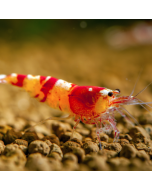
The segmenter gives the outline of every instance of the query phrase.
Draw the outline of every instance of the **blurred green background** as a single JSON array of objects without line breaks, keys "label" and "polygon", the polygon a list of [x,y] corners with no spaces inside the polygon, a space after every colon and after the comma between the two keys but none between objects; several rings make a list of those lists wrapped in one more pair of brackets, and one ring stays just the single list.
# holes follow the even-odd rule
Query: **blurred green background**
[{"label": "blurred green background", "polygon": [[[113,26],[124,26],[126,27],[138,22],[143,21],[145,20],[114,20],[105,20],[99,19],[93,20],[95,19],[74,20],[70,19],[68,20],[62,19],[64,20],[48,20],[50,19],[42,20],[33,20],[35,19],[27,20],[17,20],[11,19],[13,20],[0,20],[0,36],[6,40],[27,40],[32,39],[36,37],[39,37],[45,39],[50,38],[56,35],[60,35],[62,32],[67,33],[72,33],[83,32],[87,32],[87,30],[93,30],[98,31],[98,30],[102,31],[107,28]],[[149,19],[144,21],[149,22]]]}]

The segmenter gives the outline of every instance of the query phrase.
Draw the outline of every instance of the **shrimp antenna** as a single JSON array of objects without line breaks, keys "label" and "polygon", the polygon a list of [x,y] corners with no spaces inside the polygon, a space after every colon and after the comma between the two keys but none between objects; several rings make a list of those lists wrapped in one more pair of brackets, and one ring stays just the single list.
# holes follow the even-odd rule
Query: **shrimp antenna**
[{"label": "shrimp antenna", "polygon": [[143,70],[142,68],[141,70],[136,81],[132,91],[130,95],[128,96],[131,97],[134,92],[136,86],[138,81],[139,81],[139,79]]},{"label": "shrimp antenna", "polygon": [[150,83],[144,88],[140,91],[133,97],[135,97],[141,93],[151,84],[152,84],[152,82]]}]

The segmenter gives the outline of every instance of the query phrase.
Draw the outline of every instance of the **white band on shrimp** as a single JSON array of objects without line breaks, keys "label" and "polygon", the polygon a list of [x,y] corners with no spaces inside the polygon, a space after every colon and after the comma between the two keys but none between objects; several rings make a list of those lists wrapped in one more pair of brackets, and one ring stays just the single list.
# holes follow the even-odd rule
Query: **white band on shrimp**
[{"label": "white band on shrimp", "polygon": [[69,90],[70,89],[72,85],[71,84],[73,83],[69,83],[61,79],[57,80],[57,82],[55,84],[55,86],[58,86],[67,90]]},{"label": "white band on shrimp", "polygon": [[0,83],[5,83],[6,82],[5,77],[6,79],[6,75],[2,74],[1,76],[0,74]]}]

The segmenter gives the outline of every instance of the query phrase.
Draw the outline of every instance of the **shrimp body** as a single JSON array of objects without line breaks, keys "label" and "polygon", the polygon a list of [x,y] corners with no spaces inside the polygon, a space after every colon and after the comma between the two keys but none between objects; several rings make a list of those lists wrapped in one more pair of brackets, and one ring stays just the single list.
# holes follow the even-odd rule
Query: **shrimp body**
[{"label": "shrimp body", "polygon": [[114,112],[117,111],[124,117],[127,117],[121,111],[120,109],[122,105],[132,104],[136,104],[140,101],[133,96],[129,96],[117,97],[120,93],[120,89],[112,90],[103,87],[91,86],[79,86],[75,84],[67,82],[61,79],[57,79],[49,76],[47,77],[43,76],[23,75],[13,73],[9,75],[0,75],[0,83],[8,83],[20,87],[24,88],[26,91],[30,93],[32,97],[37,98],[41,102],[46,102],[49,106],[53,108],[58,109],[69,114],[70,116],[75,118],[76,124],[73,129],[75,129],[78,123],[81,121],[87,124],[96,124],[97,128],[97,135],[99,142],[101,148],[99,133],[105,130],[115,129],[115,136],[114,141],[119,139],[119,132],[117,128],[116,129],[116,124],[114,116]]}]

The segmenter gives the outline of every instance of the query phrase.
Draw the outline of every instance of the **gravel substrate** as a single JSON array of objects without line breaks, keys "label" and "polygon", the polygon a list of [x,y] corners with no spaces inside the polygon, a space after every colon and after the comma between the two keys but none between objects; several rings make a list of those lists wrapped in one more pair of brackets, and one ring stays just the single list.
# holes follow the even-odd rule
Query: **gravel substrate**
[{"label": "gravel substrate", "polygon": [[[101,142],[103,150],[99,150],[99,144],[95,135],[95,126],[89,126],[81,124],[75,132],[73,140],[69,140],[72,130],[72,126],[71,122],[52,121],[50,125],[52,133],[47,135],[43,125],[39,125],[39,132],[32,128],[26,125],[21,128],[17,131],[13,126],[5,125],[0,125],[0,170],[17,170],[21,171],[32,170],[48,171],[52,170],[59,171],[83,171],[102,170],[106,171],[113,170],[152,170],[152,128],[148,121],[149,114],[145,114],[142,121],[140,115],[139,119],[143,126],[130,127],[127,133],[121,133],[118,143],[113,143],[113,132],[110,134],[101,133]],[[119,121],[119,127],[121,124],[121,128],[126,128],[124,124]]]}]

